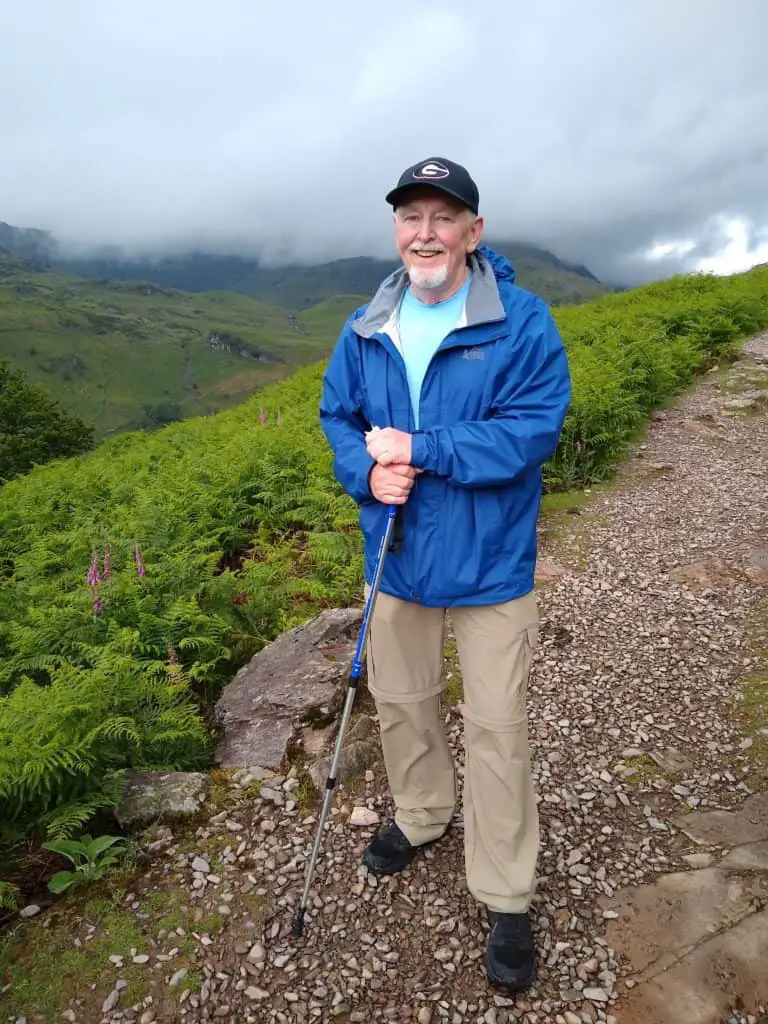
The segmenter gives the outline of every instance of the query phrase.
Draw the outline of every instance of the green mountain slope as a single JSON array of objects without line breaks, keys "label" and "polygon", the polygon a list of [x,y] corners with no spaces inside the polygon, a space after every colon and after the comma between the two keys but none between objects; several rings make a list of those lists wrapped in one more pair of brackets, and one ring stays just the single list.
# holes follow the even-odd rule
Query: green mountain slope
[{"label": "green mountain slope", "polygon": [[[382,279],[399,265],[397,258],[385,260],[361,256],[308,265],[296,264],[274,267],[262,266],[257,259],[238,255],[195,252],[154,259],[128,259],[112,246],[77,259],[67,258],[51,235],[37,230],[16,228],[0,222],[0,246],[12,253],[50,264],[68,273],[95,279],[143,280],[186,291],[230,290],[295,310],[302,310],[337,294],[371,296]],[[535,292],[554,305],[582,302],[613,290],[599,281],[585,267],[564,261],[548,250],[522,242],[488,238],[488,244],[498,252],[508,257],[515,267],[520,285]]]},{"label": "green mountain slope", "polygon": [[95,281],[73,277],[0,253],[0,358],[8,358],[33,380],[40,381],[70,410],[102,433],[139,428],[219,410],[241,401],[261,386],[286,377],[298,367],[328,355],[346,315],[362,301],[360,296],[340,296],[297,316],[284,309],[227,291],[192,295],[143,282]]}]

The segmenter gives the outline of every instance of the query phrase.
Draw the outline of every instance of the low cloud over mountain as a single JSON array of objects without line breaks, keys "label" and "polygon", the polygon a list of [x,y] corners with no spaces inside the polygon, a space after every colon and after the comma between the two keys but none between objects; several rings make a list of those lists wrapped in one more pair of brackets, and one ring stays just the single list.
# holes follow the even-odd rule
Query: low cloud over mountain
[{"label": "low cloud over mountain", "polygon": [[525,239],[590,267],[600,278],[622,284],[700,266],[722,270],[768,259],[768,60],[768,5],[762,0],[646,0],[641,4],[547,0],[537,4],[472,5],[456,0],[399,8],[381,2],[271,5],[236,0],[117,4],[40,2],[13,6],[1,14],[3,125],[0,171],[0,221],[50,230],[72,248],[114,244],[135,251],[167,251],[192,246],[294,261],[359,255],[392,256],[390,219],[382,197],[404,167],[422,156],[444,155],[465,163],[476,176],[491,235]]}]

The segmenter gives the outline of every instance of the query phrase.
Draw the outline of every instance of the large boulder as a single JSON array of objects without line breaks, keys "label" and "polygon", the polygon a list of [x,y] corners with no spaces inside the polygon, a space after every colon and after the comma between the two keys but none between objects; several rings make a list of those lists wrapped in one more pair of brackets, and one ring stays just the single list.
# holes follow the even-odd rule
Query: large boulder
[{"label": "large boulder", "polygon": [[308,724],[316,725],[332,721],[342,707],[362,619],[362,610],[353,608],[327,610],[311,620],[283,634],[253,657],[224,689],[215,707],[215,719],[224,734],[215,751],[215,762],[222,767],[260,766],[276,770],[284,764],[290,745],[297,731]]}]

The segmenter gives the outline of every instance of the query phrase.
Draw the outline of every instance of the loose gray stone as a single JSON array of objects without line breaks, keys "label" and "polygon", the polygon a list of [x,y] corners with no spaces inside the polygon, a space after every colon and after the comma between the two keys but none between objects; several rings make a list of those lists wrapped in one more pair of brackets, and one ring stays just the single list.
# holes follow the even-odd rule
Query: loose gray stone
[{"label": "loose gray stone", "polygon": [[117,1005],[120,998],[120,990],[116,988],[111,991],[102,1004],[101,1011],[103,1013],[110,1013]]},{"label": "loose gray stone", "polygon": [[594,1002],[607,1002],[609,997],[603,989],[598,987],[585,987],[583,991],[583,996],[588,999]]},{"label": "loose gray stone", "polygon": [[255,1001],[261,1001],[270,998],[270,993],[265,989],[255,986],[250,986],[245,989],[245,993],[248,998]]}]

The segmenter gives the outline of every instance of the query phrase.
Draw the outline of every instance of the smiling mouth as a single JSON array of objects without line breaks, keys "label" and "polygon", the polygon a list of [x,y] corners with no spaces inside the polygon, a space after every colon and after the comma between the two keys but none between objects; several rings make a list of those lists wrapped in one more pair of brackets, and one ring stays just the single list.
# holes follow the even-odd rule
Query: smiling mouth
[{"label": "smiling mouth", "polygon": [[423,259],[431,259],[431,258],[443,255],[443,251],[436,251],[412,250],[413,254]]}]

